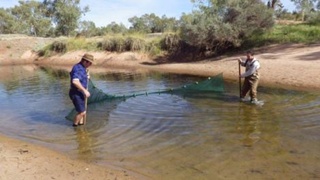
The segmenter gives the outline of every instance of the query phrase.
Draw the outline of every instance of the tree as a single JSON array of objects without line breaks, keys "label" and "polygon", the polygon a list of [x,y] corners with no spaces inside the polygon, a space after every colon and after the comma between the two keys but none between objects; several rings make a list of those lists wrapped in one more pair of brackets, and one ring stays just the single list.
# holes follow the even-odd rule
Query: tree
[{"label": "tree", "polygon": [[272,1],[269,0],[267,4],[268,8],[270,8],[275,9],[276,5],[276,4],[280,2],[279,0],[270,0]]},{"label": "tree", "polygon": [[169,31],[173,32],[177,31],[179,27],[179,23],[176,19],[172,17],[173,18],[169,18],[164,15],[161,18],[162,28],[162,32],[171,32]]},{"label": "tree", "polygon": [[181,18],[181,36],[184,41],[193,46],[195,46],[204,51],[218,52],[223,51],[231,47],[237,47],[241,45],[243,41],[254,33],[261,32],[273,26],[273,11],[268,9],[262,1],[258,0],[243,0],[239,1],[235,0],[210,0],[206,1],[202,0],[193,0],[194,3],[197,3],[198,11],[194,11],[193,13],[188,15],[184,14]]},{"label": "tree", "polygon": [[130,28],[131,30],[146,33],[161,33],[167,31],[172,31],[177,29],[178,23],[176,19],[174,18],[167,18],[164,14],[161,18],[157,16],[153,13],[149,14],[144,14],[143,16],[139,17],[135,16],[131,18],[129,18],[129,22],[133,25]]},{"label": "tree", "polygon": [[14,18],[10,13],[9,11],[4,9],[5,8],[0,8],[0,34],[7,34],[14,33],[13,29],[14,23],[15,22]]},{"label": "tree", "polygon": [[112,22],[106,26],[106,32],[109,33],[124,33],[128,31],[128,30],[125,26],[125,25],[121,23],[122,24],[117,24],[116,22]]},{"label": "tree", "polygon": [[148,17],[147,19],[148,14],[146,14],[141,17],[134,16],[134,17],[128,19],[128,21],[133,25],[129,28],[132,30],[137,32],[146,33],[151,33],[150,23],[148,21]]},{"label": "tree", "polygon": [[80,35],[87,37],[91,37],[96,35],[97,33],[97,29],[94,22],[90,21],[81,21],[79,24],[78,31]]},{"label": "tree", "polygon": [[17,22],[16,27],[16,31],[19,33],[31,35],[36,36],[43,36],[47,35],[49,30],[50,30],[51,24],[51,23],[50,19],[45,17],[46,11],[45,7],[40,2],[32,1],[19,1],[20,6],[16,6],[11,9],[11,13],[14,18]]},{"label": "tree", "polygon": [[15,33],[31,35],[36,36],[44,36],[48,35],[48,33],[51,27],[51,23],[50,19],[45,17],[46,11],[44,7],[40,2],[32,1],[19,1],[19,5],[12,8],[5,9],[1,9],[0,12],[1,16],[0,17],[0,28],[2,33]]},{"label": "tree", "polygon": [[56,35],[58,36],[62,35],[63,36],[70,36],[73,32],[74,34],[77,27],[80,20],[82,14],[84,14],[89,11],[89,7],[87,6],[83,9],[81,9],[80,4],[80,0],[44,0],[43,4],[47,7],[47,16],[52,18],[54,25],[55,23],[56,31]]},{"label": "tree", "polygon": [[135,16],[131,18],[129,18],[129,21],[132,25],[130,29],[138,32],[147,33],[151,33],[155,31],[155,19],[156,17],[154,13],[150,14],[145,14],[140,17]]},{"label": "tree", "polygon": [[302,18],[302,21],[305,21],[306,19],[306,15],[310,14],[312,11],[313,9],[314,11],[315,5],[316,5],[320,4],[320,1],[318,0],[291,0],[296,6],[298,10],[300,10]]}]

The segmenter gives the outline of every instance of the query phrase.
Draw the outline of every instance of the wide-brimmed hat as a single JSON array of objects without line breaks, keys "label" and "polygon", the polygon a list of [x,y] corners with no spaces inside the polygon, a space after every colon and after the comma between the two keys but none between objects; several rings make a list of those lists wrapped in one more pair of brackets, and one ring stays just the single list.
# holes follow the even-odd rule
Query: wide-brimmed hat
[{"label": "wide-brimmed hat", "polygon": [[83,59],[88,61],[92,63],[93,64],[95,64],[94,57],[93,55],[87,53],[83,55],[82,58]]}]

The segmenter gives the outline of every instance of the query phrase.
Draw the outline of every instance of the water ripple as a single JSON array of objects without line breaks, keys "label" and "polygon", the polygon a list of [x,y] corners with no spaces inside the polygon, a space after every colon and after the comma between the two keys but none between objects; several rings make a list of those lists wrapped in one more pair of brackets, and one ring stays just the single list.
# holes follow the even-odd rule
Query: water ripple
[{"label": "water ripple", "polygon": [[[319,110],[320,102],[319,94],[279,89],[272,89],[263,87],[259,88],[259,99],[264,101],[264,106],[257,106],[247,103],[239,103],[237,95],[238,89],[236,84],[226,83],[226,93],[154,94],[129,98],[125,100],[107,101],[88,105],[87,125],[76,128],[71,127],[72,122],[68,121],[63,118],[73,109],[67,93],[69,84],[69,79],[58,76],[54,76],[39,71],[32,76],[11,78],[9,82],[1,82],[0,91],[1,125],[0,130],[5,134],[43,145],[63,152],[72,157],[102,164],[110,164],[145,175],[151,179],[197,179],[232,178],[246,179],[253,176],[257,179],[274,178],[272,179],[295,178],[300,174],[303,179],[309,179],[319,166],[318,160],[320,149],[319,143],[320,137],[320,114]],[[102,90],[111,94],[128,94],[136,92],[152,92],[162,89],[178,87],[190,80],[202,79],[198,77],[187,78],[183,76],[173,75],[161,76],[157,74],[152,76],[130,73],[129,74],[95,75],[101,77],[95,81]],[[302,167],[308,167],[309,174],[302,169],[290,169],[296,164]]]}]

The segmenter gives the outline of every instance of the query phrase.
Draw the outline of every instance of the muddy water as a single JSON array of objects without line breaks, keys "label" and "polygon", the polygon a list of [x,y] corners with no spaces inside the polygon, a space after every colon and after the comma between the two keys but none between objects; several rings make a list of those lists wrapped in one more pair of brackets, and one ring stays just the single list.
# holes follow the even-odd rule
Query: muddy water
[{"label": "muddy water", "polygon": [[[156,94],[145,96],[140,96],[124,100],[96,103],[88,107],[88,122],[86,126],[74,129],[72,123],[64,118],[72,109],[72,105],[68,97],[68,72],[63,69],[40,68],[35,66],[9,66],[0,68],[1,75],[0,80],[0,130],[3,134],[26,141],[42,145],[65,154],[70,157],[107,166],[112,165],[141,175],[147,179],[320,179],[320,100],[319,93],[294,91],[259,87],[259,98],[266,102],[262,107],[238,102],[237,96],[238,88],[237,83],[225,83],[225,93],[221,95],[196,93],[186,96],[167,94]],[[128,72],[124,73],[96,73],[92,69],[91,76],[97,87],[110,94],[131,94],[137,92],[177,87],[205,78],[169,74]]]}]

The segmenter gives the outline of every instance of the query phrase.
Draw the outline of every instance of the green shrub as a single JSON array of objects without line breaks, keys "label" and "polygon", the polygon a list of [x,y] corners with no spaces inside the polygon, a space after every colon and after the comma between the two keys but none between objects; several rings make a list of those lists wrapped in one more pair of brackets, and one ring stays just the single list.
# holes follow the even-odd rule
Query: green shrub
[{"label": "green shrub", "polygon": [[146,43],[144,39],[137,38],[133,37],[128,37],[127,39],[126,37],[125,43],[125,47],[126,51],[141,51],[145,50]]},{"label": "green shrub", "polygon": [[135,51],[144,51],[147,43],[144,39],[138,37],[128,36],[127,37],[121,36],[116,36],[112,37],[105,37],[103,41],[97,43],[97,45],[98,49],[106,51],[115,52]]},{"label": "green shrub", "polygon": [[74,50],[78,50],[82,49],[83,50],[94,50],[96,49],[95,45],[96,44],[90,41],[86,41],[88,40],[85,38],[70,38],[69,40],[68,38],[67,44],[67,48],[69,51]]},{"label": "green shrub", "polygon": [[157,45],[153,43],[149,43],[146,47],[146,51],[144,51],[148,53],[152,56],[156,56],[161,54],[162,52],[162,50]]},{"label": "green shrub", "polygon": [[268,9],[262,1],[244,0],[239,1],[204,1],[208,3],[201,1],[197,1],[199,9],[198,11],[194,11],[190,14],[184,14],[181,18],[180,34],[183,41],[192,46],[197,48],[199,52],[204,54],[210,51],[212,52],[208,54],[216,54],[227,51],[232,48],[236,48],[241,46],[246,38],[250,37],[257,32],[263,32],[273,27],[274,23],[274,13],[272,10]]},{"label": "green shrub", "polygon": [[309,24],[292,24],[290,25],[277,25],[275,26],[270,30],[265,33],[257,33],[248,38],[243,45],[243,47],[248,48],[255,46],[262,46],[270,44],[279,43],[279,44],[284,43],[307,43],[305,44],[315,43],[320,41],[320,29],[317,25]]},{"label": "green shrub", "polygon": [[170,52],[175,51],[180,48],[181,40],[181,38],[176,34],[167,34],[163,37],[165,38],[162,38],[160,42],[161,48],[162,49]]},{"label": "green shrub", "polygon": [[67,46],[65,42],[57,41],[55,41],[51,44],[50,49],[52,51],[58,53],[63,53],[67,51]]},{"label": "green shrub", "polygon": [[121,38],[107,38],[105,39],[101,42],[98,43],[98,49],[106,51],[115,52],[123,52],[125,48],[125,41]]}]

